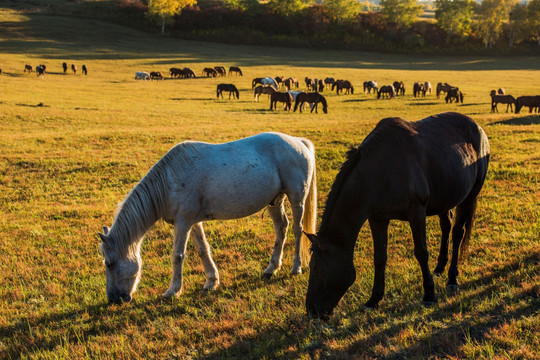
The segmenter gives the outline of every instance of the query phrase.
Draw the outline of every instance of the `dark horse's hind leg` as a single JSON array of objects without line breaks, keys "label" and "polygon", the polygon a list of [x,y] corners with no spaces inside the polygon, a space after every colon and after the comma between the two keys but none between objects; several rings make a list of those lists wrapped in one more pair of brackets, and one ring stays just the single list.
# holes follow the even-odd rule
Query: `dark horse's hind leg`
[{"label": "dark horse's hind leg", "polygon": [[424,305],[431,305],[436,302],[436,298],[434,290],[434,283],[428,264],[429,255],[426,242],[426,221],[425,208],[419,206],[415,209],[411,210],[410,218],[409,221],[412,232],[414,243],[414,254],[420,265],[423,279],[424,296],[423,301]]},{"label": "dark horse's hind leg", "polygon": [[450,232],[452,228],[452,214],[451,210],[446,212],[438,215],[440,220],[441,235],[441,239],[440,252],[438,258],[438,262],[436,267],[434,271],[434,275],[438,275],[442,274],[448,261],[448,252],[449,238]]},{"label": "dark horse's hind leg", "polygon": [[371,298],[366,302],[365,307],[372,308],[376,307],[384,295],[385,289],[385,270],[387,259],[387,249],[388,229],[389,221],[387,220],[377,221],[370,219],[369,222],[372,234],[374,249],[374,262],[375,274]]},{"label": "dark horse's hind leg", "polygon": [[456,208],[456,217],[452,232],[452,239],[453,245],[451,262],[448,275],[447,289],[454,291],[458,289],[457,277],[459,273],[458,268],[458,262],[460,255],[460,250],[462,255],[466,249],[470,238],[472,225],[476,208],[477,199],[475,194],[474,196],[470,196],[461,204]]}]

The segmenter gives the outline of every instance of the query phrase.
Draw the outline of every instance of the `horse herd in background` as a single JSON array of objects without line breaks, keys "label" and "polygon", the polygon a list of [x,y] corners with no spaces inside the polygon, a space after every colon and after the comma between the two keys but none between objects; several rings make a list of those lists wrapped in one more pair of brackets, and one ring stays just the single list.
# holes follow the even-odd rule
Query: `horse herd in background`
[{"label": "horse herd in background", "polygon": [[[44,77],[47,68],[45,64],[40,64],[35,67],[36,76],[40,77]],[[34,69],[31,64],[25,64],[23,72],[27,73],[32,73]],[[62,63],[63,74],[67,74],[68,68],[68,64],[65,62]],[[74,75],[76,75],[78,68],[76,64],[71,64],[71,69]],[[88,71],[87,66],[83,63],[81,70],[82,70],[82,74],[87,75]]]}]

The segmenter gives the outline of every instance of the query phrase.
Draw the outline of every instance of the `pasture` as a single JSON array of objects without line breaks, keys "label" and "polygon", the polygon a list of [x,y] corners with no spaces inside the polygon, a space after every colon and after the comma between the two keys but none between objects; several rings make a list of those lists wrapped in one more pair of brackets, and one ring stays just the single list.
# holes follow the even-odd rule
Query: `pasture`
[{"label": "pasture", "polygon": [[[105,359],[336,358],[498,358],[531,359],[540,357],[540,185],[540,114],[490,113],[490,90],[502,87],[512,96],[539,95],[540,65],[537,58],[420,58],[396,55],[236,46],[184,41],[149,35],[99,21],[39,15],[24,16],[14,11],[0,10],[0,192],[0,358],[47,359],[101,358]],[[373,248],[368,224],[360,231],[355,252],[357,278],[327,323],[307,318],[304,302],[309,272],[291,278],[293,243],[290,229],[281,270],[268,281],[261,278],[275,242],[270,215],[262,212],[239,220],[206,222],[206,232],[222,282],[216,291],[201,293],[205,280],[202,264],[190,242],[184,270],[184,293],[177,298],[162,300],[171,275],[172,226],[160,221],[148,232],[142,247],[143,275],[133,301],[120,306],[107,304],[104,272],[97,233],[111,225],[116,206],[147,171],[173,144],[190,139],[215,143],[234,140],[265,131],[277,131],[310,139],[316,147],[320,217],[329,190],[350,146],[358,145],[381,118],[397,116],[414,121],[443,111],[457,111],[472,117],[483,127],[491,142],[491,160],[487,180],[481,193],[467,261],[460,266],[460,290],[456,295],[445,292],[446,275],[434,280],[439,303],[428,308],[421,305],[420,267],[414,258],[410,230],[403,222],[390,223],[386,293],[378,309],[367,312],[362,306],[369,297],[373,279]],[[302,89],[304,77],[347,79],[356,87],[353,95],[338,95],[325,90],[329,113],[288,112],[279,107],[271,112],[266,94],[254,102],[251,78],[278,75],[298,77]],[[204,67],[240,66],[245,76],[147,81],[134,81],[135,71],[160,71],[165,75],[170,67],[191,67],[199,77]],[[412,84],[417,81],[446,82],[459,87],[465,95],[464,104],[447,104],[434,96],[412,97]],[[362,93],[362,82],[375,79],[380,86],[403,80],[407,94],[387,101]],[[437,219],[429,218],[427,230],[431,269],[436,263],[440,232]],[[240,99],[215,98],[218,83],[235,83]],[[47,64],[47,72],[43,78],[23,72],[25,64]],[[88,75],[63,73],[62,63],[88,66]]]}]

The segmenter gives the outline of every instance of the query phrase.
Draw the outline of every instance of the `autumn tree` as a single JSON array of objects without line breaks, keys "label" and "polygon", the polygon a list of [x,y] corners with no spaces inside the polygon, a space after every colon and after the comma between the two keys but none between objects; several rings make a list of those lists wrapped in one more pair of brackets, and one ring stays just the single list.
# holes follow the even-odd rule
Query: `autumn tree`
[{"label": "autumn tree", "polygon": [[268,5],[276,14],[287,16],[291,16],[297,13],[304,7],[304,3],[300,0],[269,0]]},{"label": "autumn tree", "polygon": [[491,48],[500,37],[503,31],[504,25],[508,23],[512,7],[517,3],[517,0],[483,0],[478,9],[478,14],[477,31],[484,43],[486,48]]},{"label": "autumn tree", "polygon": [[422,12],[422,5],[420,5],[414,0],[381,0],[380,3],[381,9],[380,11],[386,21],[395,23],[402,27],[407,27],[413,23]]},{"label": "autumn tree", "polygon": [[435,2],[436,6],[435,17],[437,21],[437,25],[449,35],[452,36],[462,36],[468,34],[471,30],[472,17],[475,4],[473,0],[436,0]]},{"label": "autumn tree", "polygon": [[352,19],[360,12],[362,5],[356,0],[324,0],[323,4],[328,14],[329,18],[340,23],[346,20]]},{"label": "autumn tree", "polygon": [[527,6],[527,13],[528,25],[532,36],[536,38],[538,44],[540,47],[540,0],[531,0]]},{"label": "autumn tree", "polygon": [[174,16],[179,14],[185,7],[195,5],[197,0],[148,0],[148,6],[147,15],[161,23],[161,31],[163,34],[165,27],[165,23],[171,23]]}]

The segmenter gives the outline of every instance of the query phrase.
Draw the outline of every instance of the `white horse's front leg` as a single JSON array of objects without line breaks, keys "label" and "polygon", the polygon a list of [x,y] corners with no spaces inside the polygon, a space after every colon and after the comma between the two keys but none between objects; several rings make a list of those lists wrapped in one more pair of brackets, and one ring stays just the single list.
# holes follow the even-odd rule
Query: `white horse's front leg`
[{"label": "white horse's front leg", "polygon": [[289,222],[286,216],[284,205],[284,196],[273,206],[268,206],[267,208],[273,221],[274,229],[276,234],[276,238],[274,247],[270,262],[263,274],[263,278],[270,278],[274,272],[280,269],[282,262],[283,249],[285,242],[287,230]]},{"label": "white horse's front leg", "polygon": [[205,236],[203,228],[202,221],[192,226],[192,232],[191,234],[194,241],[194,245],[202,261],[206,276],[207,280],[202,290],[214,290],[218,287],[219,283],[219,275],[218,270],[211,256],[210,247]]},{"label": "white horse's front leg", "polygon": [[175,224],[175,231],[172,255],[173,272],[170,285],[166,292],[162,296],[166,298],[172,297],[177,294],[181,294],[182,290],[182,276],[183,266],[186,256],[187,241],[190,230],[190,225],[177,221]]}]

